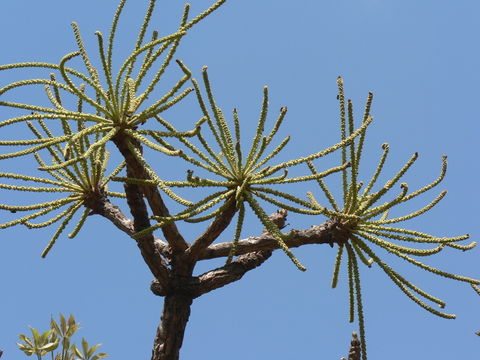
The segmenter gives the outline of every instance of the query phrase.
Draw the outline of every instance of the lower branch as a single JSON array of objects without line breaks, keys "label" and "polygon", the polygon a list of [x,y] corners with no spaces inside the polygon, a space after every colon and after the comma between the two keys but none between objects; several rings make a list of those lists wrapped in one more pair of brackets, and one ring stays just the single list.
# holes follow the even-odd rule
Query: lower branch
[{"label": "lower branch", "polygon": [[[163,284],[156,278],[152,283],[151,290],[156,295],[165,296],[163,312],[156,334],[152,355],[152,360],[178,360],[186,326],[190,315],[190,309],[193,299],[211,291],[241,279],[248,272],[263,264],[278,247],[277,241],[266,231],[258,237],[252,237],[239,241],[236,251],[237,258],[229,264],[207,272],[199,276],[192,276],[193,266],[182,266],[182,260],[188,264],[194,265],[197,257],[205,259],[228,256],[233,242],[214,244],[210,244],[226,227],[235,213],[235,209],[232,205],[221,215],[215,219],[204,234],[198,238],[186,252],[185,256],[177,255],[180,261],[173,261],[170,279],[167,284]],[[305,244],[326,243],[342,242],[348,234],[334,221],[328,221],[322,225],[303,230],[293,230],[286,237],[285,241],[289,247],[297,247]],[[285,227],[287,210],[281,210],[270,216],[280,229]]]},{"label": "lower branch", "polygon": [[260,251],[239,256],[237,259],[226,265],[203,274],[198,277],[199,281],[197,292],[194,297],[198,297],[204,294],[238,280],[242,278],[245,273],[256,268],[262,264],[272,255],[272,251],[268,250],[266,251]]}]

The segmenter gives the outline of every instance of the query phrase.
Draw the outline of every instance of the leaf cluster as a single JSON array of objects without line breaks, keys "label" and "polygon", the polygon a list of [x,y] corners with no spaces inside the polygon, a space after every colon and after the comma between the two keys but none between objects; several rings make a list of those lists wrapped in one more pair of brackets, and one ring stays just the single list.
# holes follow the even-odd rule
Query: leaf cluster
[{"label": "leaf cluster", "polygon": [[36,355],[37,359],[40,360],[49,353],[52,360],[100,360],[109,356],[104,353],[95,353],[101,344],[90,346],[87,340],[82,337],[81,350],[70,340],[79,328],[79,325],[71,314],[67,320],[61,313],[58,324],[52,316],[50,323],[50,329],[42,333],[31,327],[32,336],[28,337],[21,333],[19,337],[22,342],[17,344],[20,350],[28,356]]},{"label": "leaf cluster", "polygon": [[[0,66],[0,71],[22,68],[40,68],[58,71],[62,81],[57,80],[57,75],[52,73],[49,79],[33,79],[14,82],[0,89],[0,97],[12,90],[33,85],[42,85],[50,103],[50,107],[6,101],[0,101],[0,106],[21,109],[36,112],[29,115],[18,116],[0,122],[0,128],[5,126],[37,119],[59,119],[63,125],[71,121],[79,121],[85,126],[77,132],[64,131],[63,135],[51,137],[48,141],[29,140],[0,143],[9,146],[27,146],[23,150],[0,155],[0,159],[9,158],[30,154],[54,144],[64,144],[64,152],[68,153],[77,142],[89,135],[95,134],[95,141],[89,144],[82,153],[55,164],[42,166],[42,170],[62,168],[86,158],[95,150],[102,147],[116,136],[127,136],[149,145],[144,135],[153,133],[159,136],[181,136],[183,134],[138,130],[138,126],[166,110],[181,100],[194,89],[188,88],[178,93],[191,75],[181,62],[176,60],[184,75],[162,96],[152,104],[145,105],[165,73],[181,41],[189,29],[223,4],[226,0],[219,0],[208,9],[188,22],[189,4],[185,5],[184,11],[177,31],[169,35],[159,38],[158,31],[153,31],[150,41],[144,39],[157,0],[150,0],[145,17],[132,53],[125,59],[118,72],[114,73],[112,60],[115,36],[119,19],[126,1],[121,0],[113,19],[106,49],[102,32],[96,31],[100,69],[95,67],[87,52],[77,23],[71,23],[78,50],[64,56],[58,64],[31,62],[12,64]],[[87,73],[67,67],[67,63],[77,56],[81,57]],[[78,105],[76,109],[68,109],[61,97],[62,92],[73,97]],[[157,145],[155,149],[174,156],[176,152]],[[139,62],[138,70],[134,76],[134,70]],[[159,69],[150,75],[152,69]],[[142,85],[149,78],[148,84]],[[77,80],[82,82],[76,85]]]},{"label": "leaf cluster", "polygon": [[[435,188],[444,178],[447,168],[446,156],[442,156],[442,164],[440,174],[434,181],[415,191],[409,193],[408,183],[400,183],[400,192],[385,202],[386,195],[393,192],[397,184],[418,158],[418,153],[414,154],[396,174],[375,191],[373,190],[382,171],[390,148],[386,143],[382,145],[383,152],[376,168],[366,185],[359,179],[359,168],[366,132],[366,128],[361,134],[341,150],[341,163],[350,162],[350,169],[342,169],[342,181],[343,205],[336,200],[323,180],[316,180],[330,207],[321,206],[312,193],[308,193],[308,197],[316,209],[324,211],[330,219],[345,235],[337,239],[338,249],[333,272],[332,287],[336,287],[339,277],[340,268],[345,250],[347,254],[347,274],[349,286],[350,322],[354,321],[355,311],[358,315],[363,359],[366,360],[365,330],[360,281],[359,261],[369,268],[376,263],[401,291],[417,304],[437,316],[453,319],[455,315],[445,313],[434,308],[425,301],[433,302],[441,308],[445,308],[445,302],[423,290],[401,275],[376,253],[369,244],[374,245],[422,269],[440,276],[471,284],[476,290],[480,280],[454,274],[435,268],[414,257],[424,258],[438,253],[446,248],[450,248],[463,251],[472,250],[476,245],[476,241],[466,245],[457,243],[469,238],[469,234],[452,237],[439,237],[411,229],[389,226],[393,224],[403,222],[424,214],[440,202],[446,194],[445,190],[440,192],[435,198],[420,209],[399,217],[388,217],[391,210]],[[338,79],[338,97],[340,108],[340,127],[341,139],[345,139],[354,129],[353,105],[351,100],[345,101],[342,77]],[[373,94],[369,93],[362,121],[366,122],[369,117]],[[412,244],[430,245],[431,248],[417,248],[400,244],[405,242]],[[307,162],[308,166],[312,174],[318,174],[313,162]]]},{"label": "leaf cluster", "polygon": [[[11,91],[25,87],[38,85],[42,86],[50,105],[44,106],[0,100],[0,106],[26,110],[31,114],[0,121],[0,128],[24,123],[33,134],[34,139],[16,140],[0,140],[0,146],[19,147],[23,149],[0,155],[0,160],[33,154],[39,169],[48,175],[44,178],[4,172],[0,173],[0,177],[15,182],[29,182],[35,184],[26,186],[15,183],[1,183],[0,188],[11,190],[41,193],[66,193],[67,195],[56,200],[28,205],[0,204],[0,209],[12,212],[29,212],[28,215],[0,224],[0,229],[22,224],[30,228],[40,228],[61,222],[42,254],[44,258],[78,210],[84,210],[69,237],[74,237],[82,227],[91,212],[93,202],[110,197],[124,198],[126,194],[109,191],[107,183],[125,167],[125,162],[116,165],[110,173],[106,174],[110,156],[106,146],[117,137],[127,138],[131,141],[149,146],[169,156],[178,155],[181,151],[155,144],[146,137],[190,137],[194,135],[202,120],[190,131],[163,131],[140,129],[148,120],[153,119],[185,97],[193,88],[181,89],[191,75],[189,70],[177,59],[183,75],[168,91],[152,104],[145,105],[165,73],[181,41],[188,30],[222,5],[226,0],[219,0],[201,14],[189,20],[189,4],[185,6],[178,30],[172,34],[159,38],[158,31],[152,31],[151,40],[144,40],[157,1],[150,1],[133,50],[115,74],[113,66],[113,52],[117,28],[126,0],[121,0],[114,15],[106,46],[101,32],[96,32],[98,44],[97,68],[87,52],[78,25],[72,22],[73,31],[78,50],[63,57],[59,64],[28,62],[0,66],[0,71],[29,68],[37,68],[57,71],[45,79],[32,79],[13,82],[0,89],[0,98]],[[76,56],[80,56],[86,72],[67,67],[67,63]],[[52,213],[56,214],[48,220],[36,223],[31,220]],[[55,134],[57,127],[61,132],[60,136]],[[76,104],[74,109],[69,108],[68,104]]]},{"label": "leaf cluster", "polygon": [[[83,158],[77,163],[57,169],[46,169],[47,177],[37,177],[11,173],[0,173],[0,178],[32,183],[33,186],[0,183],[0,188],[16,191],[51,194],[50,193],[67,194],[61,198],[46,202],[27,205],[14,205],[0,204],[0,209],[9,211],[13,213],[22,212],[29,212],[29,214],[7,222],[0,224],[0,229],[22,224],[30,228],[40,228],[50,226],[60,221],[60,224],[43,252],[42,257],[46,256],[54,244],[76,212],[83,208],[83,212],[74,228],[68,237],[72,238],[76,236],[84,224],[90,212],[89,207],[90,203],[99,197],[125,197],[124,193],[119,193],[108,190],[108,182],[124,168],[125,162],[120,163],[109,175],[105,175],[110,156],[105,147],[100,147],[91,152],[87,158]],[[39,118],[38,122],[40,129],[31,122],[26,123],[39,141],[46,142],[53,137],[51,131],[43,120]],[[50,144],[45,147],[51,157],[51,163],[56,164],[62,163],[67,156],[58,144]],[[74,156],[84,153],[87,146],[91,143],[89,136],[85,136],[72,147],[70,154]],[[33,152],[35,160],[40,167],[45,166],[46,163],[38,152]],[[57,211],[57,214],[45,221],[34,223],[33,219],[50,214]],[[65,121],[64,126],[68,134],[74,132]],[[83,122],[79,120],[77,130],[83,128]]]}]

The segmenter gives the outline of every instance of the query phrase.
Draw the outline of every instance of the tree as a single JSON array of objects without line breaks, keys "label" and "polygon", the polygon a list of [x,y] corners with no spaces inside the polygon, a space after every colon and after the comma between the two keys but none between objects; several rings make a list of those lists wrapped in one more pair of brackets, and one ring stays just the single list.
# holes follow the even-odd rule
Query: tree
[{"label": "tree", "polygon": [[[206,12],[189,21],[187,6],[178,31],[161,38],[154,32],[150,42],[143,39],[155,1],[151,1],[135,49],[115,74],[112,64],[112,49],[116,25],[114,20],[108,42],[104,44],[101,33],[97,33],[100,56],[94,68],[91,54],[87,54],[76,23],[73,28],[80,52],[67,54],[58,64],[19,64],[0,68],[4,70],[34,66],[57,70],[51,78],[11,83],[0,91],[2,95],[21,86],[44,85],[51,105],[42,106],[2,101],[2,105],[34,112],[3,121],[2,126],[27,123],[35,139],[24,141],[3,140],[4,146],[22,146],[22,150],[4,154],[4,159],[33,154],[45,176],[35,177],[20,174],[2,173],[3,178],[36,182],[37,186],[3,185],[10,190],[45,192],[68,192],[66,197],[29,206],[2,205],[3,209],[16,213],[27,210],[27,215],[7,222],[2,226],[24,225],[32,228],[48,226],[62,221],[41,256],[45,257],[78,210],[84,210],[70,235],[74,237],[91,214],[97,214],[109,219],[113,224],[136,240],[144,260],[154,276],[152,292],[165,298],[164,311],[155,342],[153,359],[177,358],[193,299],[236,280],[268,259],[273,250],[281,248],[301,271],[304,267],[290,249],[311,243],[337,245],[338,251],[332,286],[337,282],[342,257],[347,256],[351,317],[358,312],[363,357],[366,357],[361,296],[357,259],[369,266],[374,262],[405,292],[419,304],[437,315],[452,317],[431,307],[413,295],[411,290],[443,307],[443,302],[423,292],[389,267],[369,246],[369,241],[426,270],[476,285],[477,280],[440,272],[410,257],[434,254],[448,247],[466,250],[473,248],[474,244],[457,244],[469,236],[441,238],[411,230],[393,228],[387,225],[421,215],[443,198],[444,192],[420,210],[404,216],[388,217],[389,210],[437,186],[445,175],[446,161],[444,157],[440,176],[426,186],[411,192],[404,183],[399,194],[384,203],[385,195],[399,188],[393,187],[416,160],[416,154],[382,186],[373,187],[382,168],[389,149],[386,144],[377,168],[362,187],[358,172],[366,131],[371,122],[370,107],[373,95],[369,96],[364,114],[357,129],[354,125],[352,103],[344,98],[342,79],[338,79],[341,139],[334,146],[292,161],[270,162],[288,142],[288,138],[268,148],[287,112],[283,107],[271,130],[266,132],[268,92],[265,87],[260,119],[251,144],[240,142],[240,119],[234,110],[232,127],[217,104],[206,68],[202,72],[204,90],[191,75],[191,70],[180,61],[176,62],[184,74],[169,91],[148,103],[148,98],[171,61],[179,42],[194,25],[224,3],[220,0]],[[190,91],[195,93],[203,116],[188,130],[180,131],[160,115],[185,97]],[[170,181],[164,173],[152,170],[159,154],[147,153],[146,147],[186,163],[187,179]],[[281,233],[288,211],[317,217],[323,215],[329,219],[323,225]],[[295,195],[278,190],[276,185],[298,182],[317,182],[317,195],[324,193],[327,200],[318,202],[314,193]],[[249,210],[265,228],[264,233],[241,240],[242,221]],[[192,239],[179,233],[177,222],[203,222],[214,219],[200,236]],[[225,265],[198,276],[192,276],[197,261],[219,257],[228,258]],[[336,150],[341,152],[341,162],[336,166],[319,173],[313,161]],[[335,172],[341,173],[342,199],[336,200],[322,179]],[[233,241],[212,244],[235,218],[236,223]],[[435,244],[430,250],[417,250],[396,244],[390,239]],[[191,186],[208,195],[192,201],[178,194]],[[65,65],[76,56],[82,57],[86,70],[83,74]],[[111,148],[119,151],[125,161],[116,166],[108,162]],[[115,198],[126,198],[132,221],[113,202]],[[125,184],[125,193],[109,191],[106,185],[116,181]],[[185,207],[171,213],[163,200],[164,196]],[[269,202],[282,209],[270,216],[259,201]],[[310,173],[290,177],[286,169],[302,167]],[[56,216],[38,224],[31,220],[51,212]],[[67,106],[66,94],[78,99],[75,109]],[[154,74],[149,86],[141,84],[149,70]],[[157,74],[152,66],[158,55],[161,66]],[[41,157],[40,150],[52,157],[50,164]],[[164,242],[154,236],[155,230],[163,234]],[[118,176],[126,166],[126,176]],[[114,18],[119,16],[124,0]],[[189,171],[194,165],[201,170]],[[183,89],[188,81],[192,87]],[[75,83],[79,79],[87,85]]]}]

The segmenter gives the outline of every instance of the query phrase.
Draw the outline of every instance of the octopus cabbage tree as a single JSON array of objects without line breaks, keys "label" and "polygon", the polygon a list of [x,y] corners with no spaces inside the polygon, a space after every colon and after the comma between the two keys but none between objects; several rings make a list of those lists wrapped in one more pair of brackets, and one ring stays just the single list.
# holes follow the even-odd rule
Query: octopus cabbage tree
[{"label": "octopus cabbage tree", "polygon": [[[193,299],[241,279],[243,275],[265,263],[275,250],[281,249],[297,269],[305,272],[306,268],[293,252],[294,248],[311,244],[327,244],[338,249],[334,262],[332,288],[339,282],[342,264],[346,262],[350,322],[357,318],[360,337],[354,336],[352,356],[366,360],[365,315],[363,311],[360,266],[381,269],[406,296],[434,315],[450,319],[455,316],[434,308],[431,303],[443,308],[446,303],[417,286],[390,265],[376,250],[380,248],[429,273],[470,284],[478,294],[480,281],[429,266],[423,259],[448,249],[467,251],[475,246],[475,242],[465,243],[469,235],[439,237],[414,229],[394,225],[421,216],[438,204],[445,195],[445,190],[420,209],[401,216],[389,217],[390,211],[438,186],[446,173],[446,157],[442,158],[440,175],[424,187],[412,191],[406,182],[398,183],[419,157],[416,153],[382,185],[377,185],[389,151],[389,144],[383,144],[380,159],[374,173],[362,179],[360,167],[367,131],[373,121],[370,111],[373,95],[369,94],[361,122],[355,125],[352,100],[345,100],[342,78],[338,79],[339,118],[340,138],[328,147],[295,159],[278,161],[278,156],[290,142],[290,136],[277,141],[278,130],[287,117],[287,107],[282,107],[270,126],[268,88],[264,87],[255,133],[246,142],[242,127],[253,120],[241,117],[235,108],[229,117],[218,103],[205,66],[201,71],[202,81],[197,81],[183,61],[173,58],[180,43],[193,27],[223,5],[227,0],[219,0],[191,20],[187,3],[175,32],[162,36],[155,29],[147,41],[146,37],[156,0],[151,0],[132,51],[115,70],[113,59],[117,25],[126,0],[121,0],[113,19],[107,42],[100,31],[95,32],[98,47],[94,58],[86,48],[78,24],[72,23],[77,51],[68,53],[56,64],[33,62],[2,65],[0,71],[34,68],[49,72],[44,78],[16,81],[0,88],[0,106],[16,109],[21,115],[0,121],[0,129],[27,127],[33,136],[28,139],[0,139],[0,160],[31,156],[38,167],[38,176],[1,172],[0,190],[24,193],[36,192],[52,198],[48,201],[28,205],[0,204],[0,210],[12,212],[14,219],[0,224],[0,228],[23,226],[32,229],[57,226],[41,255],[47,257],[72,221],[77,221],[67,236],[75,237],[90,217],[96,214],[107,219],[136,243],[153,277],[151,292],[164,298],[163,312],[154,341],[151,359],[178,359]],[[188,129],[183,129],[166,119],[166,110],[172,113],[187,95],[195,98],[201,118],[192,118]],[[19,88],[39,86],[46,97],[43,105],[4,100],[6,96],[12,97]],[[309,218],[313,227],[284,231],[288,212]],[[158,87],[168,69],[178,66],[182,75],[168,90],[158,94]],[[198,261],[225,258],[224,265],[194,276],[193,272]],[[243,237],[245,217],[249,213],[256,217],[264,232]],[[185,170],[186,177],[172,179],[164,166],[168,157]],[[195,238],[179,230],[182,222],[198,224],[204,230]],[[322,158],[332,153],[339,154],[337,166],[317,170]],[[84,71],[67,66],[74,57],[82,58]],[[233,222],[232,241],[217,241]],[[336,200],[330,188],[332,183],[342,191],[342,198]],[[308,192],[296,192],[288,184],[299,184]],[[123,192],[112,191],[109,187],[123,185]],[[191,199],[193,189],[202,197]],[[272,205],[278,210],[270,214]]]}]

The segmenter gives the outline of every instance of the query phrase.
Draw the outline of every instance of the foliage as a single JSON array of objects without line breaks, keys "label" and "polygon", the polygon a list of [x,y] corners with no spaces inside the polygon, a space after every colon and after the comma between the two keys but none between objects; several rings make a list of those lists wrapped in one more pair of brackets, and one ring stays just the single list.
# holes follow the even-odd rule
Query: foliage
[{"label": "foliage", "polygon": [[[188,88],[176,95],[185,82],[189,79],[190,74],[180,61],[177,61],[184,75],[169,91],[153,104],[147,106],[143,105],[155,89],[170,63],[180,42],[189,29],[219,7],[225,0],[218,1],[203,13],[188,22],[189,4],[185,6],[183,15],[177,32],[158,39],[158,31],[153,31],[151,41],[143,42],[156,0],[151,0],[132,53],[126,58],[115,76],[112,67],[113,50],[117,24],[126,0],[122,0],[114,16],[110,31],[107,50],[105,50],[103,35],[98,30],[95,34],[98,40],[98,55],[103,77],[88,56],[77,23],[72,24],[78,51],[65,55],[58,64],[27,62],[0,66],[0,70],[24,68],[40,68],[58,70],[64,83],[58,81],[56,76],[53,72],[48,79],[33,79],[14,82],[0,89],[0,96],[14,89],[32,85],[42,85],[51,104],[49,107],[14,102],[0,101],[0,106],[23,109],[36,112],[29,115],[19,116],[0,122],[0,127],[33,120],[54,119],[60,120],[64,128],[64,134],[43,139],[16,141],[3,141],[0,145],[15,146],[28,146],[24,150],[0,155],[0,159],[11,158],[29,154],[56,144],[65,143],[63,151],[65,159],[51,165],[41,165],[40,170],[59,169],[87,158],[93,151],[102,147],[110,140],[120,133],[127,135],[147,145],[151,144],[143,135],[153,133],[137,129],[138,125],[142,124],[171,107],[194,89]],[[66,67],[66,63],[77,56],[81,56],[88,74]],[[79,142],[87,143],[85,136],[95,134],[95,141],[87,146],[83,151],[72,156],[70,149],[77,146]],[[77,109],[71,110],[66,108],[60,96],[61,91],[74,97],[78,104]],[[165,53],[165,58],[142,93],[140,89],[150,71]],[[73,120],[82,124],[78,131],[71,132],[67,124]],[[154,148],[171,156],[177,152],[158,146]],[[136,77],[132,74],[136,63],[144,56]],[[164,134],[153,131],[157,136],[182,136],[175,133]],[[91,105],[92,113],[83,108],[83,104]],[[85,82],[76,86],[72,77]]]},{"label": "foliage", "polygon": [[[476,242],[464,245],[457,242],[470,238],[468,234],[454,237],[439,237],[413,230],[388,226],[391,224],[403,222],[426,213],[436,205],[446,194],[445,189],[429,203],[420,209],[400,217],[389,218],[390,210],[436,187],[444,178],[447,168],[446,156],[442,156],[442,165],[440,175],[431,183],[413,192],[408,193],[409,188],[407,183],[400,183],[400,193],[385,202],[380,202],[391,191],[418,158],[418,153],[414,154],[400,170],[377,191],[372,191],[383,169],[389,150],[389,145],[385,143],[382,146],[383,152],[376,169],[364,189],[364,183],[359,180],[359,168],[366,132],[366,128],[359,136],[341,149],[341,159],[343,164],[347,161],[352,164],[349,169],[342,169],[343,206],[339,205],[322,179],[317,179],[317,183],[330,204],[331,210],[319,204],[312,193],[307,194],[315,208],[330,216],[330,220],[347,235],[337,241],[338,249],[333,272],[332,288],[335,288],[338,282],[340,268],[345,248],[347,253],[347,262],[350,304],[350,322],[354,322],[355,304],[360,330],[360,341],[362,349],[362,358],[366,360],[365,330],[358,260],[369,268],[374,264],[378,265],[395,284],[414,302],[435,315],[452,320],[456,316],[439,311],[426,303],[422,298],[436,304],[441,308],[445,308],[445,302],[424,291],[402,276],[384,261],[366,242],[369,242],[404,260],[422,269],[441,276],[468,283],[478,290],[479,280],[449,273],[430,266],[412,257],[427,257],[438,253],[448,247],[462,251],[471,250],[476,246]],[[339,77],[337,81],[338,85],[338,97],[340,108],[340,131],[342,140],[352,133],[354,128],[353,105],[351,99],[345,103],[343,79]],[[363,117],[363,123],[369,118],[373,94],[369,93]],[[408,247],[398,244],[395,241],[432,245],[430,249]],[[312,174],[317,174],[314,164],[309,161],[308,166]]]},{"label": "foliage", "polygon": [[[109,159],[109,153],[103,146],[91,152],[87,158],[80,159],[79,164],[73,164],[60,169],[47,169],[46,172],[50,175],[50,179],[11,173],[0,173],[0,177],[10,179],[32,182],[41,185],[47,184],[55,186],[26,186],[7,184],[0,184],[0,188],[24,192],[51,193],[69,193],[66,197],[48,202],[29,205],[10,205],[0,204],[0,209],[8,210],[14,213],[36,210],[34,212],[15,220],[0,224],[0,228],[5,228],[19,224],[23,224],[29,228],[40,228],[49,226],[63,219],[47,246],[42,253],[42,257],[46,256],[71,219],[79,209],[93,201],[98,196],[125,197],[122,193],[108,191],[107,182],[124,168],[125,162],[121,163],[110,175],[104,176]],[[39,124],[46,134],[44,137],[31,121],[27,123],[29,128],[40,140],[51,139],[53,135],[44,121],[40,119]],[[63,161],[61,150],[58,144],[51,144],[46,147],[52,157],[52,163],[57,164]],[[73,230],[67,237],[72,238],[76,236],[84,224],[90,212],[89,207],[85,207],[81,216]],[[90,143],[89,137],[85,136],[71,148],[73,156],[83,154],[86,146]],[[67,208],[48,220],[38,223],[33,223],[29,221],[65,207]],[[34,157],[39,166],[45,166],[45,162],[36,151]],[[65,123],[66,133],[72,133],[69,124]],[[79,121],[79,130],[84,122]]]},{"label": "foliage", "polygon": [[[14,213],[35,210],[35,212],[0,225],[0,229],[22,224],[30,228],[46,227],[63,219],[41,256],[46,256],[71,219],[80,208],[85,207],[80,219],[69,237],[74,237],[82,227],[90,212],[89,205],[97,196],[126,197],[121,193],[108,191],[107,182],[122,170],[126,163],[119,164],[111,174],[104,177],[109,161],[109,153],[104,146],[117,135],[127,136],[168,155],[178,155],[178,151],[171,150],[152,143],[145,136],[166,137],[173,136],[184,137],[193,136],[195,132],[167,132],[138,129],[138,126],[169,108],[194,89],[190,88],[174,96],[190,77],[190,73],[178,59],[177,62],[185,74],[160,100],[142,110],[138,111],[156,87],[170,63],[181,40],[189,29],[223,4],[225,0],[218,1],[205,11],[188,22],[189,4],[185,6],[178,33],[158,39],[158,31],[153,31],[151,41],[143,42],[156,1],[150,0],[148,8],[133,51],[122,64],[116,76],[113,75],[112,64],[113,50],[117,24],[126,1],[121,0],[113,19],[108,40],[108,50],[104,48],[103,35],[97,30],[99,60],[104,78],[100,77],[98,69],[94,66],[87,53],[77,23],[71,23],[79,51],[65,56],[58,64],[24,62],[0,66],[0,71],[21,68],[41,68],[58,70],[65,84],[57,81],[57,75],[51,73],[49,79],[33,79],[14,82],[0,89],[0,97],[12,90],[31,85],[43,85],[51,107],[4,101],[0,101],[0,106],[30,110],[31,114],[0,121],[0,128],[24,122],[36,139],[0,141],[1,146],[23,146],[27,149],[0,155],[0,160],[33,154],[40,170],[48,172],[52,179],[0,172],[0,177],[55,186],[21,186],[13,184],[0,184],[0,188],[12,190],[49,193],[54,192],[68,192],[68,196],[58,200],[24,206],[0,204],[0,208]],[[80,55],[88,74],[64,66],[66,62]],[[142,94],[137,94],[150,71],[166,52],[165,58]],[[64,207],[68,207],[50,220],[35,224],[29,221]],[[63,135],[55,136],[45,120],[58,119]],[[38,153],[42,150],[47,150],[51,157],[51,163],[47,164]],[[143,59],[135,79],[132,73],[142,55]],[[85,82],[78,86],[74,84],[71,75]],[[65,107],[67,103],[76,103],[76,110],[69,110]],[[46,135],[42,134],[34,124],[35,119]],[[64,94],[73,96],[74,100],[65,101]]]},{"label": "foliage", "polygon": [[[82,338],[80,349],[71,341],[72,337],[79,328],[79,323],[77,323],[71,314],[67,320],[61,313],[58,324],[52,317],[50,323],[50,329],[42,333],[38,332],[35,328],[30,327],[32,338],[20,333],[19,337],[22,343],[17,343],[18,347],[28,356],[36,355],[37,359],[41,359],[49,353],[52,360],[100,360],[109,356],[104,353],[94,353],[102,345],[100,344],[91,347],[86,339]],[[54,353],[55,349],[58,352]]]}]

